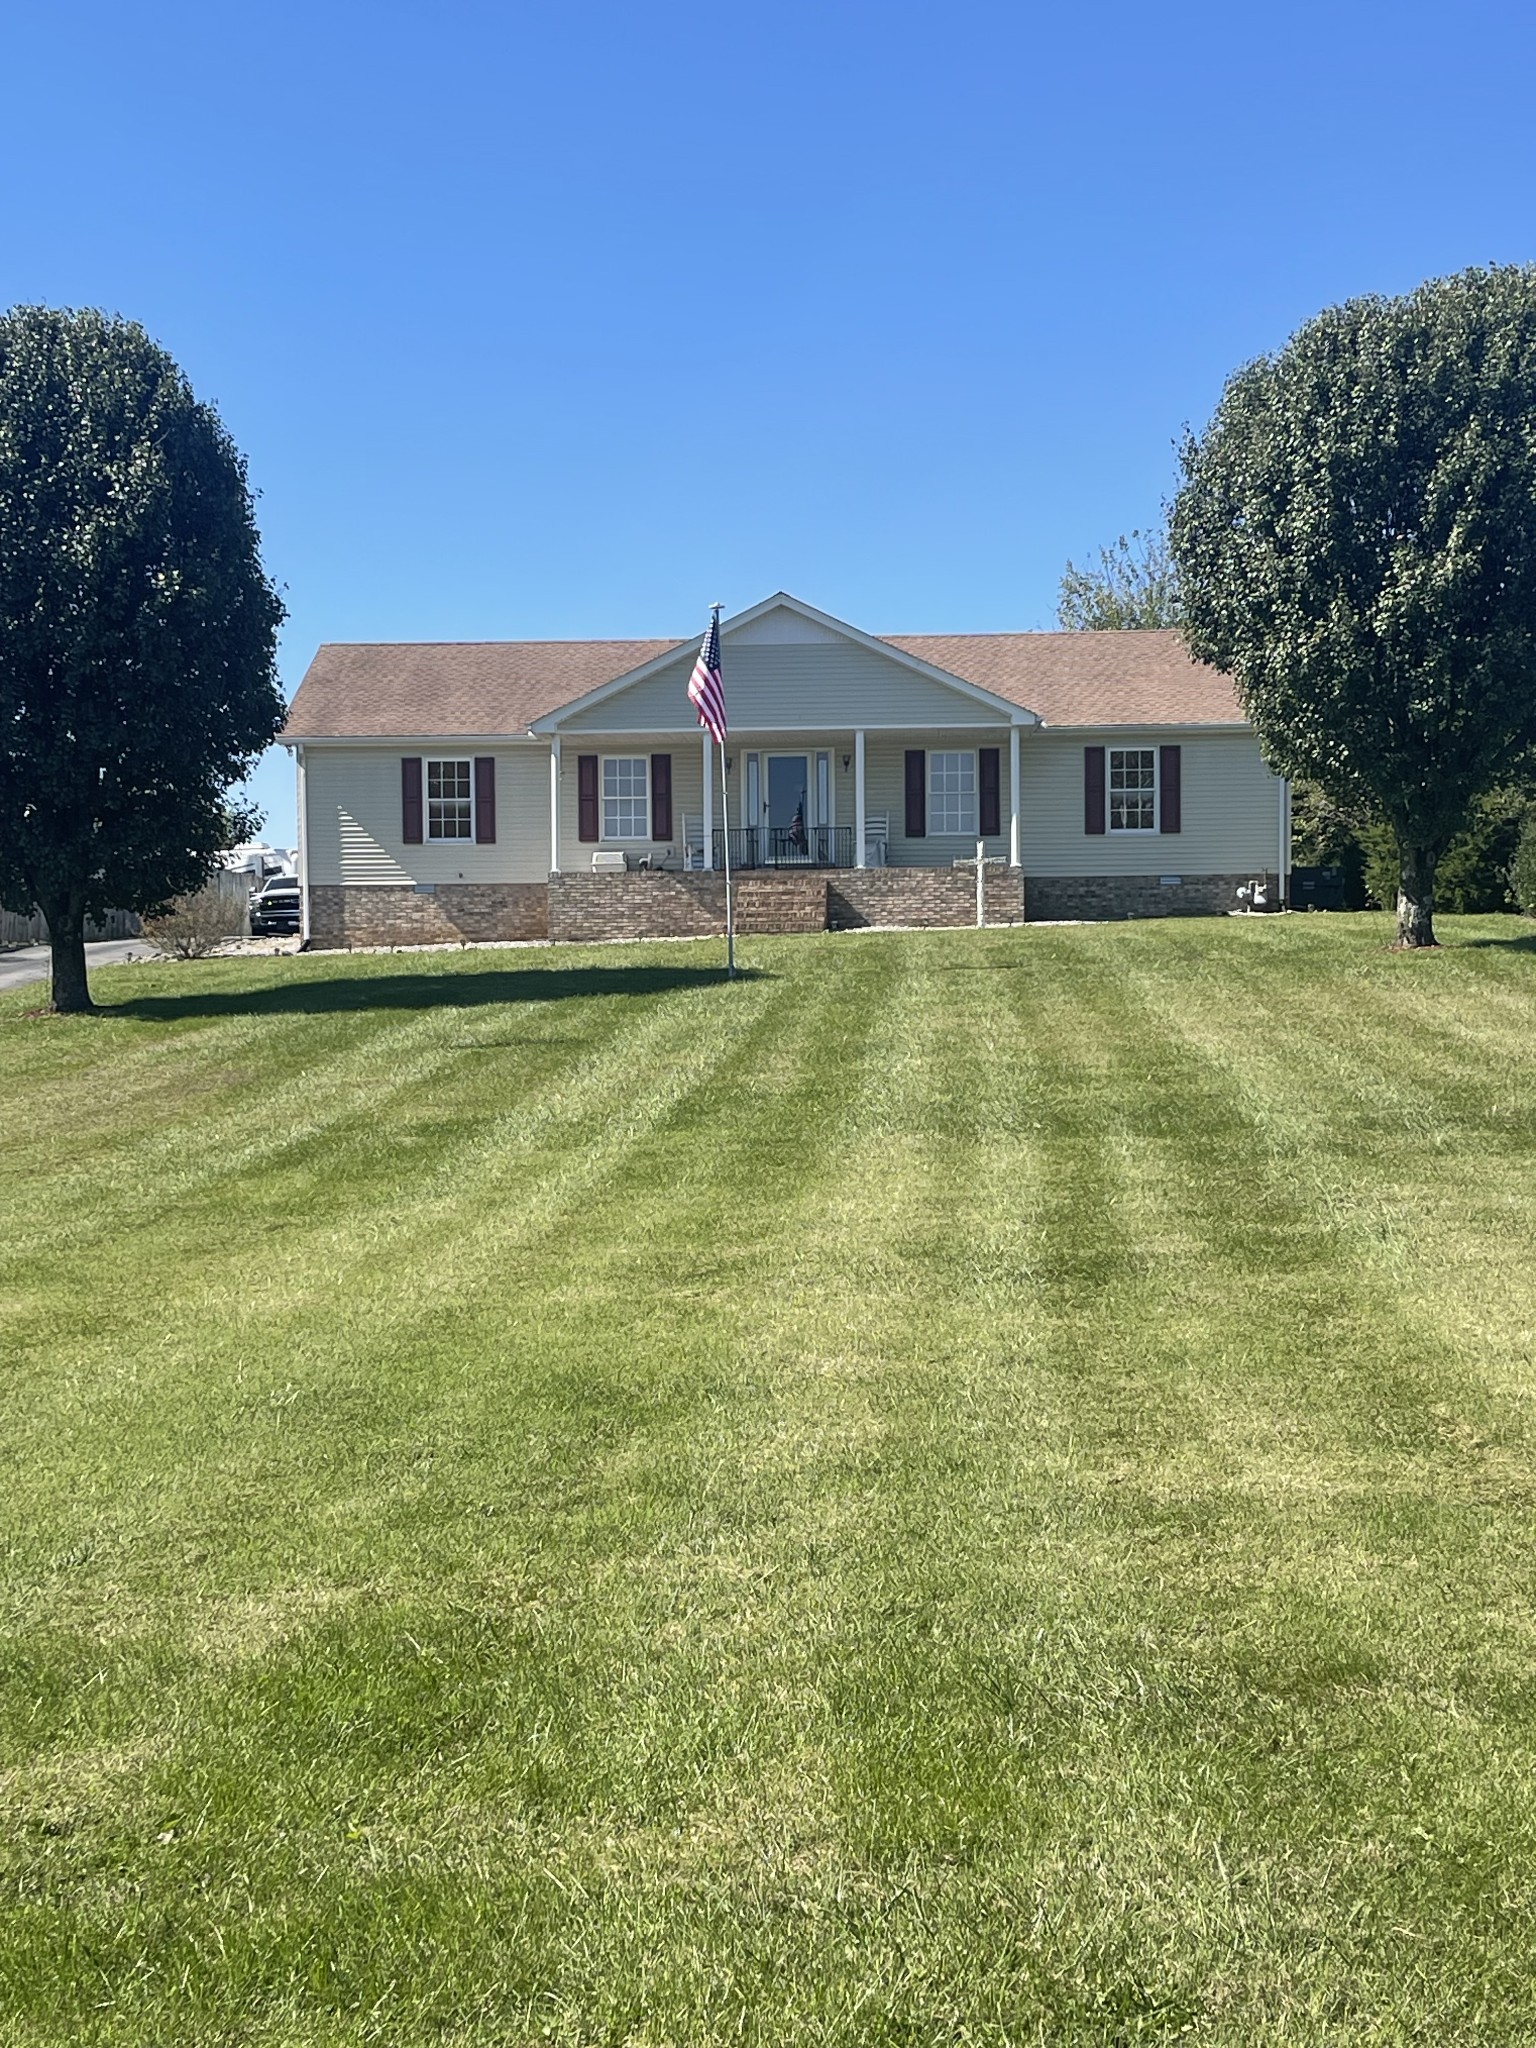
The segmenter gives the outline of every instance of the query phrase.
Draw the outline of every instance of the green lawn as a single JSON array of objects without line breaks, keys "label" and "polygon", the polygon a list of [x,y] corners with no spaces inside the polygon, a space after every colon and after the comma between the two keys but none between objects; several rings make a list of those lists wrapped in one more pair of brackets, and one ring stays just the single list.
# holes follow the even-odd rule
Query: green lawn
[{"label": "green lawn", "polygon": [[28,1017],[36,990],[0,999],[0,1511],[0,2043],[10,2044],[967,2043],[1529,2043],[1536,2035],[1536,942],[1516,919],[1445,920],[1440,954],[1392,955],[1385,918],[1350,917],[751,942],[752,978],[726,987],[715,946],[250,961],[103,972],[99,1021]]}]

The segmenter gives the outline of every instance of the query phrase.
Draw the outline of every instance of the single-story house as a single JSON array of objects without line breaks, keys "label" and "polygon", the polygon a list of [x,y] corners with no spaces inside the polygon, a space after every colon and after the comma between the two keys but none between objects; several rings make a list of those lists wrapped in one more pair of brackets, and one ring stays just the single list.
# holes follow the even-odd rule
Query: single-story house
[{"label": "single-story house", "polygon": [[306,938],[317,947],[533,937],[598,938],[719,932],[728,851],[742,930],[797,930],[872,924],[962,924],[975,920],[977,841],[985,842],[988,921],[1213,913],[1233,907],[1238,885],[1261,876],[1282,895],[1289,866],[1289,791],[1266,767],[1227,677],[1192,661],[1172,631],[874,636],[780,592],[721,624],[722,668],[730,725],[723,770],[685,695],[699,636],[679,640],[324,645],[299,686],[282,738],[296,758]]}]

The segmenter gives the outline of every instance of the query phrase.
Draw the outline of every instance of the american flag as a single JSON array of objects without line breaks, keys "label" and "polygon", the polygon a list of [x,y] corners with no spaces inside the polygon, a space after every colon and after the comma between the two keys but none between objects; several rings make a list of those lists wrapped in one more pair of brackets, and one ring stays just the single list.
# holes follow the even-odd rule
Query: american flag
[{"label": "american flag", "polygon": [[716,609],[687,686],[687,695],[696,708],[700,726],[706,729],[715,741],[723,744],[727,736],[727,719],[721,672],[719,633],[719,615]]}]

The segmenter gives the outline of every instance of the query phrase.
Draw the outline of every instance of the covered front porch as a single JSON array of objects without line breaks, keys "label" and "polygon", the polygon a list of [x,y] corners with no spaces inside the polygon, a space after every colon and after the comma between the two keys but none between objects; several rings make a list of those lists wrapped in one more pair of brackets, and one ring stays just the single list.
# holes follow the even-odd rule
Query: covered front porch
[{"label": "covered front porch", "polygon": [[728,847],[732,869],[787,868],[865,869],[892,866],[946,866],[974,854],[976,840],[989,841],[988,852],[1019,866],[1019,728],[998,730],[872,732],[866,728],[790,735],[739,733],[726,745],[722,781],[719,749],[700,741],[701,832],[689,842],[694,865],[721,868]]},{"label": "covered front porch", "polygon": [[889,867],[940,869],[974,857],[980,839],[989,859],[1020,867],[1020,736],[1040,723],[1034,712],[780,593],[719,627],[730,735],[722,751],[699,731],[687,690],[697,651],[680,643],[530,726],[551,743],[551,870],[665,868],[711,872],[730,864],[741,873],[786,869],[850,872]]},{"label": "covered front porch", "polygon": [[621,732],[551,738],[551,873],[601,869],[722,871],[728,858],[732,872],[949,867],[973,859],[980,839],[990,859],[1018,869],[1020,841],[1020,729],[967,727],[733,732],[723,751],[698,732],[637,736]]}]

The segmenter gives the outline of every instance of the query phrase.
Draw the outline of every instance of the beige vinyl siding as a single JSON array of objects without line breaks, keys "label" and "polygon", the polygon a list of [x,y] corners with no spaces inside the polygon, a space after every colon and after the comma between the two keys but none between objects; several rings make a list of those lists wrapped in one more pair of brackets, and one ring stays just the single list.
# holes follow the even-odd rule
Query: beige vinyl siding
[{"label": "beige vinyl siding", "polygon": [[[926,754],[931,751],[977,750],[983,746],[993,746],[1000,752],[1000,833],[986,840],[987,857],[1007,859],[1010,794],[1008,733],[994,729],[990,732],[945,732],[899,736],[873,736],[866,739],[866,815],[883,811],[889,816],[888,866],[947,867],[957,858],[975,859],[975,836],[930,834],[909,840],[905,833],[905,756],[908,748],[921,748],[925,754],[925,794],[926,790]],[[847,823],[853,819],[852,779],[850,775]]]},{"label": "beige vinyl siding", "polygon": [[[442,740],[435,748],[308,746],[305,755],[307,794],[306,842],[310,882],[317,885],[408,885],[419,882],[468,882],[543,881],[548,874],[548,745],[495,748]],[[402,756],[408,752],[426,758],[468,758],[489,753],[496,759],[496,843],[484,846],[473,841],[405,845],[402,836]]]},{"label": "beige vinyl siding", "polygon": [[[1076,875],[1225,874],[1274,870],[1277,861],[1282,783],[1265,768],[1252,732],[1208,733],[1151,728],[1144,731],[1096,735],[1026,734],[1021,752],[1021,858],[1025,875]],[[1084,746],[1157,748],[1170,743],[1181,746],[1182,830],[1177,835],[1126,833],[1087,834],[1084,829]]]},{"label": "beige vinyl siding", "polygon": [[[702,756],[699,741],[673,742],[631,732],[563,737],[561,751],[560,798],[560,867],[567,873],[590,868],[592,853],[607,845],[625,852],[633,863],[648,854],[659,860],[671,850],[669,865],[680,866],[684,816],[702,816]],[[582,842],[579,837],[578,756],[586,754],[649,758],[654,753],[671,753],[673,832],[667,841]],[[718,762],[716,766],[716,824],[719,820]],[[545,813],[548,813],[548,765],[546,756]],[[602,819],[601,781],[599,785],[599,825]],[[654,833],[654,811],[650,824]]]},{"label": "beige vinyl siding", "polygon": [[[725,648],[724,683],[732,732],[788,732],[807,725],[859,727],[996,726],[1000,712],[962,691],[914,672],[898,658],[849,642],[828,641],[812,645],[729,644]],[[652,676],[615,693],[560,723],[567,740],[579,733],[653,733],[686,729],[694,720],[685,690],[697,652],[690,649]]]}]

